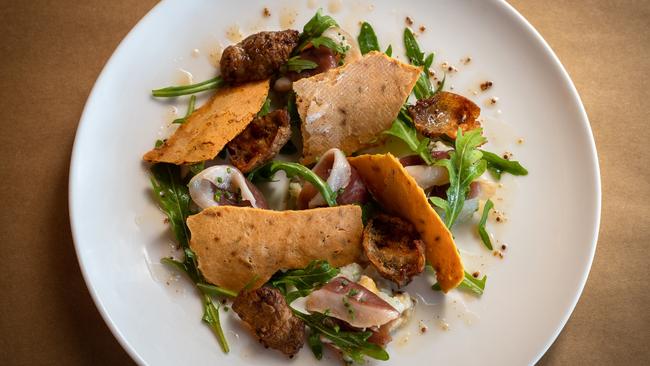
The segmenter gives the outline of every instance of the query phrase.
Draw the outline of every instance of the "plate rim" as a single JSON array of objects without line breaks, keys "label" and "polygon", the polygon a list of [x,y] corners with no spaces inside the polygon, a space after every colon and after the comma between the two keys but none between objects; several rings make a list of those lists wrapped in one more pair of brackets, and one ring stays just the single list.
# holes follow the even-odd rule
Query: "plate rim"
[{"label": "plate rim", "polygon": [[[587,134],[592,166],[595,175],[592,179],[594,184],[596,209],[593,214],[594,231],[591,236],[588,264],[582,274],[578,288],[558,325],[531,363],[536,364],[549,349],[561,333],[573,312],[582,294],[592,267],[599,236],[602,208],[602,188],[600,168],[597,150],[591,124],[580,96],[569,74],[551,47],[533,25],[513,6],[505,0],[491,1],[496,6],[502,6],[513,20],[539,42],[568,87],[572,104],[578,105],[578,113],[581,117],[580,123]],[[74,179],[77,174],[80,151],[78,138],[90,124],[88,120],[89,107],[97,96],[98,91],[115,60],[128,41],[143,27],[147,20],[155,16],[168,1],[161,1],[155,5],[137,22],[120,42],[104,65],[95,82],[87,98],[76,129],[74,142],[70,159],[70,164],[68,180],[68,208],[70,225],[76,256],[84,281],[94,303],[102,318],[114,337],[131,358],[138,364],[147,364],[140,354],[126,339],[112,318],[101,299],[84,264],[80,247],[75,218]]]}]

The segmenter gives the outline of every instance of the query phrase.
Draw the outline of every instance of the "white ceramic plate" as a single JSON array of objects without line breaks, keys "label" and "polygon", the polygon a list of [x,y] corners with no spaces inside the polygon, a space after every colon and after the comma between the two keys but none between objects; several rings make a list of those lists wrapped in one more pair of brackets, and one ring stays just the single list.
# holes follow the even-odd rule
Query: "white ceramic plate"
[{"label": "white ceramic plate", "polygon": [[[425,24],[426,30],[419,38],[423,50],[437,52],[436,65],[446,60],[460,70],[447,79],[454,91],[472,98],[481,106],[492,151],[510,151],[530,170],[529,176],[504,180],[505,189],[496,194],[505,200],[496,203],[508,216],[507,224],[490,224],[499,243],[508,243],[504,259],[497,259],[481,247],[475,235],[457,234],[470,270],[479,269],[490,276],[485,295],[480,299],[457,292],[446,297],[425,292],[414,320],[390,345],[391,364],[498,365],[534,364],[555,339],[571,313],[586,281],[596,244],[600,211],[600,184],[596,152],[587,117],[572,82],[547,44],[522,16],[503,1],[475,1],[318,1],[272,2],[270,18],[262,17],[263,1],[162,1],[127,35],[102,72],[87,103],[76,137],[70,172],[70,207],[72,228],[82,271],[98,308],[116,337],[137,362],[155,365],[216,364],[285,364],[287,359],[272,351],[264,351],[237,323],[231,313],[221,313],[233,351],[225,356],[211,333],[200,321],[201,305],[192,288],[156,263],[171,252],[169,232],[151,198],[148,177],[140,158],[165,131],[173,104],[184,114],[186,100],[168,102],[151,99],[150,89],[180,82],[183,75],[179,68],[192,72],[197,82],[215,75],[208,56],[219,43],[230,44],[226,34],[276,29],[295,19],[293,28],[300,29],[318,6],[330,11],[343,27],[356,36],[361,19],[374,25],[383,48],[392,43],[395,55],[403,55],[401,36],[407,15],[414,19],[414,29]],[[317,364],[309,351],[304,349],[293,364]],[[494,87],[485,93],[471,94],[481,81],[494,80]],[[500,99],[494,107],[485,103],[493,95]],[[429,327],[424,335],[418,331],[420,320]],[[469,56],[473,60],[465,66],[460,60]],[[339,364],[331,359],[320,364]],[[515,143],[522,136],[524,144]]]}]

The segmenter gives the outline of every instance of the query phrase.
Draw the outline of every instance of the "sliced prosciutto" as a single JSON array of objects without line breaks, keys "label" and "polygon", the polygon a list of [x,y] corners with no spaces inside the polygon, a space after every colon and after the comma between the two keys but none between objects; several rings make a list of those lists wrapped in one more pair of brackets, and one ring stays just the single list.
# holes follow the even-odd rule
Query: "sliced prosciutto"
[{"label": "sliced prosciutto", "polygon": [[306,309],[311,312],[318,312],[344,321],[353,327],[360,328],[378,327],[391,321],[399,317],[400,313],[395,308],[375,294],[362,286],[342,276],[335,278],[327,284],[318,290],[313,292],[307,297],[306,304]]},{"label": "sliced prosciutto", "polygon": [[202,171],[191,179],[188,185],[190,195],[193,201],[202,209],[214,206],[228,205],[233,206],[251,206],[257,208],[268,209],[268,205],[262,193],[251,183],[246,178],[237,168],[229,165],[217,165],[208,168]]},{"label": "sliced prosciutto", "polygon": [[[434,186],[439,186],[449,183],[448,172],[445,167],[434,165],[427,165],[421,157],[417,155],[411,155],[400,158],[400,163],[404,166],[406,171],[414,178],[418,185],[424,190],[426,190]],[[448,153],[437,151],[432,153],[432,157],[437,160],[448,158]]]},{"label": "sliced prosciutto", "polygon": [[[349,163],[344,153],[340,149],[333,148],[326,152],[312,170],[316,174],[327,182],[328,185],[334,192],[338,192],[337,199],[337,203],[341,205],[345,204],[364,203],[368,200],[368,192],[363,182],[357,172]],[[326,203],[322,196],[312,184],[307,182],[304,186],[298,198],[298,209],[304,209],[326,206]]]}]

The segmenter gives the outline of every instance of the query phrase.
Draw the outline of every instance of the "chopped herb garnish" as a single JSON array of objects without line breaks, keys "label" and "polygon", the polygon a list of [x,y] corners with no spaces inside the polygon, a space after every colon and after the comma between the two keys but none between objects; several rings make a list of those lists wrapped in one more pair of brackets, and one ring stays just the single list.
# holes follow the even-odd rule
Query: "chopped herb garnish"
[{"label": "chopped herb garnish", "polygon": [[392,57],[392,45],[389,45],[385,52],[386,55],[390,57]]},{"label": "chopped herb garnish", "polygon": [[360,31],[359,35],[357,39],[361,53],[365,54],[371,51],[379,51],[380,49],[377,37],[371,25],[367,22],[363,22]]},{"label": "chopped herb garnish", "polygon": [[263,180],[270,181],[278,170],[283,170],[290,177],[298,176],[312,184],[321,194],[328,205],[332,207],[337,205],[336,198],[336,193],[332,191],[328,184],[312,171],[306,167],[298,163],[277,161],[272,161],[256,169],[249,173],[248,178],[251,182],[255,182],[257,180]]},{"label": "chopped herb garnish", "polygon": [[187,85],[183,86],[174,86],[162,88],[160,89],[152,90],[152,95],[155,97],[175,97],[185,95],[193,94],[209,90],[217,89],[225,85],[225,83],[220,75],[216,77],[196,84]]},{"label": "chopped herb garnish", "polygon": [[181,124],[183,124],[192,113],[194,112],[195,108],[196,97],[197,96],[193,95],[190,98],[188,108],[186,113],[185,116],[174,120],[172,123]]},{"label": "chopped herb garnish", "polygon": [[344,306],[347,310],[349,316],[351,320],[354,320],[355,318],[355,313],[354,309],[352,305],[349,301],[347,296],[344,296],[342,299]]},{"label": "chopped herb garnish", "polygon": [[478,232],[481,239],[485,246],[490,250],[494,249],[493,248],[489,235],[485,227],[489,212],[494,206],[492,201],[488,199],[485,203],[482,214],[481,218],[478,225]]},{"label": "chopped herb garnish", "polygon": [[158,148],[164,145],[165,141],[160,139],[156,140],[155,144],[155,148]]},{"label": "chopped herb garnish", "polygon": [[219,183],[223,183],[223,178],[219,176],[219,177],[216,178],[216,182]]},{"label": "chopped herb garnish", "polygon": [[524,176],[528,174],[528,171],[517,161],[513,161],[504,159],[496,154],[484,150],[480,150],[483,154],[482,158],[486,161],[488,170],[496,179],[500,179],[503,172],[509,173],[513,175]]}]

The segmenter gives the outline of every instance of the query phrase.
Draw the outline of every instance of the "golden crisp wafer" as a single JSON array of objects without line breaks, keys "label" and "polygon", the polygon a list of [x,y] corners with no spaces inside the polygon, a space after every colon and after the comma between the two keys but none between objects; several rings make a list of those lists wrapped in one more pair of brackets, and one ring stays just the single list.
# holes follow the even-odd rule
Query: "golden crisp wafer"
[{"label": "golden crisp wafer", "polygon": [[244,130],[260,110],[267,96],[269,88],[269,81],[265,80],[236,86],[220,88],[207,103],[190,115],[187,119],[163,145],[146,153],[143,158],[146,162],[163,162],[177,164],[190,164],[213,159],[223,148],[226,144]]},{"label": "golden crisp wafer", "polygon": [[370,52],[361,59],[314,76],[296,81],[293,85],[298,111],[302,120],[303,153],[301,163],[310,164],[332,147],[336,147],[348,154],[370,145],[381,132],[389,128],[409,95],[421,72],[421,68],[406,64],[378,52]]},{"label": "golden crisp wafer", "polygon": [[274,273],[281,269],[305,268],[313,260],[327,260],[331,265],[338,267],[357,262],[362,254],[361,242],[363,227],[360,207],[356,205],[348,205],[297,211],[274,211],[247,207],[225,206],[210,207],[186,219],[191,233],[190,246],[197,255],[199,268],[206,279],[210,282],[231,290],[239,291],[257,277],[251,288],[260,287],[269,280]]},{"label": "golden crisp wafer", "polygon": [[423,191],[395,157],[391,153],[376,155],[363,155],[349,158],[351,165],[355,168],[374,197],[383,208],[393,214],[411,222],[419,233],[426,246],[425,252],[427,261],[432,265],[436,272],[436,276],[442,290],[446,292],[458,286],[464,277],[464,271],[462,263],[451,233],[429,203]]}]

